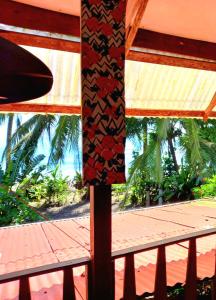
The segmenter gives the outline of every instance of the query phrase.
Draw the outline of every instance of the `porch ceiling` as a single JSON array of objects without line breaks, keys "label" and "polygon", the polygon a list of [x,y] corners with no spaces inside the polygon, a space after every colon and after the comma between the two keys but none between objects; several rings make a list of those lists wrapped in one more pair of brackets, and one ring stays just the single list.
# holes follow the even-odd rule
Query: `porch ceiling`
[{"label": "porch ceiling", "polygon": [[[188,1],[184,0],[149,0],[144,14],[139,27],[158,32],[200,40],[212,42],[216,42],[216,20],[215,16],[216,6],[216,1],[212,0],[192,0]],[[80,0],[60,0],[56,1],[50,0],[19,0],[14,2],[19,2],[55,11],[73,15],[80,16]],[[140,0],[128,0],[127,9],[126,25],[128,26],[133,23],[136,4]],[[173,26],[174,22],[176,26]]]},{"label": "porch ceiling", "polygon": [[[127,60],[126,65],[126,114],[135,116],[186,117],[194,117],[201,118],[216,117],[216,98],[215,94],[216,88],[216,20],[215,16],[216,4],[215,0],[193,0],[189,1],[175,0],[127,0],[126,22],[127,30],[126,53]],[[3,9],[0,13],[0,23],[26,28],[18,33],[15,29],[0,29],[0,35],[19,44],[62,50],[62,51],[33,48],[28,48],[50,67],[54,76],[54,85],[52,90],[47,96],[27,103],[11,105],[0,105],[0,111],[5,111],[57,113],[81,113],[80,78],[80,55],[72,52],[80,53],[80,0],[61,0],[56,1],[48,0],[24,0],[12,1],[2,0]],[[39,32],[49,32],[50,34],[41,36]],[[27,28],[35,31],[29,35]]]}]

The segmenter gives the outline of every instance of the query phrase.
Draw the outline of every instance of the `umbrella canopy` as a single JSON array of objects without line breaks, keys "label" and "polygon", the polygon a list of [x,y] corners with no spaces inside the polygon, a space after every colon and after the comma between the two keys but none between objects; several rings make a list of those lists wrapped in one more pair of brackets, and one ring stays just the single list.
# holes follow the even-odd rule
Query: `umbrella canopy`
[{"label": "umbrella canopy", "polygon": [[36,57],[32,54],[26,50],[7,40],[3,38],[0,38],[0,63],[1,67],[0,78],[0,104],[11,103],[22,101],[26,101],[40,97],[44,95],[49,92],[51,88],[53,83],[53,79],[52,74],[48,67]]}]

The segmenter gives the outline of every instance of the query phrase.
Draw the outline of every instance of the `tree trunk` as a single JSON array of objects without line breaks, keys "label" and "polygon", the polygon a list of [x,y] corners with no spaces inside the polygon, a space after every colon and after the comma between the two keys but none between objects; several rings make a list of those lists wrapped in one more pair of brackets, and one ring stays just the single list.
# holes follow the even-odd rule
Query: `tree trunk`
[{"label": "tree trunk", "polygon": [[150,205],[150,191],[146,191],[146,207],[149,207]]},{"label": "tree trunk", "polygon": [[9,114],[8,120],[7,131],[6,148],[7,146],[6,153],[6,170],[7,170],[11,160],[11,141],[13,125],[14,114]]},{"label": "tree trunk", "polygon": [[175,170],[178,174],[179,168],[176,157],[175,150],[173,144],[172,138],[168,137],[168,143],[170,154],[171,154],[174,165]]},{"label": "tree trunk", "polygon": [[[147,150],[148,142],[148,121],[145,119],[143,119],[143,152],[144,156]],[[146,191],[146,201],[145,206],[148,207],[150,206],[150,192],[148,191]]]},{"label": "tree trunk", "polygon": [[144,155],[147,149],[148,141],[148,124],[146,119],[143,119],[143,153]]},{"label": "tree trunk", "polygon": [[158,205],[163,205],[163,197],[162,199],[163,189],[162,191],[161,187],[159,187],[159,196]]}]

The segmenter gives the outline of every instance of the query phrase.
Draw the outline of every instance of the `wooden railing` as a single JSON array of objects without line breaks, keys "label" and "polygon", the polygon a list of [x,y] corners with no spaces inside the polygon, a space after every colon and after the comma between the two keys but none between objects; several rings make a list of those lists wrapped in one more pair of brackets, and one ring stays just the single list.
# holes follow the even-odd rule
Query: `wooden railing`
[{"label": "wooden railing", "polygon": [[[0,284],[17,280],[19,280],[19,300],[31,300],[31,293],[29,281],[30,278],[36,276],[50,273],[58,271],[63,271],[63,300],[76,300],[75,293],[75,289],[73,273],[73,269],[77,267],[84,266],[86,267],[86,285],[88,288],[88,284],[89,276],[88,278],[90,261],[89,257],[82,257],[84,258],[75,259],[63,262],[56,263],[38,267],[34,268],[31,268],[21,271],[14,272],[3,275],[0,276]],[[87,294],[89,290],[87,287],[86,292],[87,290]],[[86,295],[87,300],[89,295]]]},{"label": "wooden railing", "polygon": [[[143,252],[151,250],[156,249],[158,250],[157,255],[156,270],[155,279],[154,296],[154,300],[167,300],[167,290],[166,257],[166,246],[168,246],[182,242],[189,241],[188,253],[187,266],[185,288],[185,300],[197,300],[197,265],[196,242],[197,239],[203,237],[211,235],[216,234],[216,228],[212,228],[191,233],[172,238],[167,238],[159,241],[153,242],[148,243],[134,247],[116,251],[112,254],[113,261],[120,258],[125,258],[124,280],[123,291],[123,300],[133,300],[137,299],[136,292],[135,268],[134,265],[134,255]],[[212,290],[212,300],[216,300],[216,280],[214,274]]]},{"label": "wooden railing", "polygon": [[[167,299],[166,264],[166,247],[175,244],[189,240],[187,267],[185,289],[185,300],[195,300],[197,297],[197,267],[196,244],[196,240],[199,238],[211,235],[216,234],[216,228],[212,228],[187,234],[173,238],[169,238],[158,241],[152,242],[126,249],[116,251],[112,253],[112,260],[113,270],[114,272],[115,260],[121,258],[125,258],[124,280],[123,295],[124,300],[136,300],[136,283],[135,276],[134,255],[143,252],[155,249],[158,249],[157,256],[155,283],[154,300],[163,300]],[[75,300],[75,288],[73,274],[73,269],[77,267],[84,266],[86,267],[86,299],[89,300],[93,298],[91,298],[90,257],[81,258],[34,268],[16,272],[6,274],[0,276],[0,284],[17,280],[20,282],[19,295],[20,300],[31,300],[31,294],[29,280],[31,277],[63,270],[63,300],[69,299],[71,300]],[[216,300],[216,281],[214,276],[212,283],[214,284],[212,291],[212,299]]]}]

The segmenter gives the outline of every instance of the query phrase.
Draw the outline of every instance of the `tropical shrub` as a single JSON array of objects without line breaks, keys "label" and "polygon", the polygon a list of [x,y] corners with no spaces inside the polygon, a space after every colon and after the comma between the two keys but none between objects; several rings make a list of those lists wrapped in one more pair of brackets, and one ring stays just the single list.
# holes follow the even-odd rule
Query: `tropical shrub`
[{"label": "tropical shrub", "polygon": [[36,201],[41,202],[39,201],[44,200],[44,204],[47,206],[57,206],[65,204],[65,203],[70,192],[69,185],[69,181],[67,176],[63,177],[61,173],[60,174],[59,169],[58,165],[55,169],[49,172],[45,175],[41,174],[38,178],[31,180],[31,184],[26,188],[26,193],[32,201]]},{"label": "tropical shrub", "polygon": [[213,177],[206,179],[203,180],[204,184],[199,187],[193,189],[194,194],[195,198],[210,197],[215,197],[216,195],[216,175],[213,176]]},{"label": "tropical shrub", "polygon": [[82,174],[76,171],[76,173],[74,177],[72,183],[72,185],[75,189],[75,198],[80,199],[83,201],[88,201],[90,200],[89,189],[87,186],[83,185],[82,178]]},{"label": "tropical shrub", "polygon": [[157,183],[151,180],[147,180],[145,175],[142,175],[142,172],[139,173],[140,176],[137,176],[133,185],[131,185],[130,190],[128,194],[130,203],[133,205],[144,205],[146,204],[147,196],[147,194],[150,199],[151,203],[151,205],[153,205],[157,202],[158,198],[157,199],[159,187]]},{"label": "tropical shrub", "polygon": [[19,192],[13,193],[8,191],[7,189],[0,187],[0,226],[4,226],[24,223],[37,221],[42,219],[41,218],[37,213],[32,210],[26,205],[23,202],[19,201],[19,198],[25,199],[25,201],[29,200],[24,198],[23,194]]},{"label": "tropical shrub", "polygon": [[112,199],[116,202],[120,202],[124,200],[125,195],[127,191],[127,187],[126,184],[113,184],[112,187]]},{"label": "tropical shrub", "polygon": [[73,179],[72,183],[75,188],[75,189],[80,190],[82,190],[84,187],[82,180],[82,176],[81,173],[80,173],[76,171],[75,175]]},{"label": "tropical shrub", "polygon": [[163,196],[164,200],[169,202],[176,201],[181,201],[194,199],[194,191],[193,193],[194,188],[199,186],[202,182],[202,177],[200,176],[196,176],[187,168],[182,168],[179,173],[174,174],[170,176],[165,176],[163,181],[162,188],[164,192],[163,191]]},{"label": "tropical shrub", "polygon": [[23,223],[36,221],[42,219],[39,215],[28,206],[29,198],[25,194],[25,189],[23,188],[29,180],[26,176],[41,160],[42,157],[34,158],[30,161],[28,167],[24,165],[18,164],[14,156],[10,161],[5,171],[0,165],[0,226],[4,226]]},{"label": "tropical shrub", "polygon": [[61,205],[65,203],[67,199],[67,197],[70,191],[69,188],[68,181],[68,177],[63,177],[62,174],[58,172],[58,168],[57,166],[54,170],[49,173],[49,175],[44,178],[44,183],[46,187],[46,194],[47,204],[54,205]]}]

